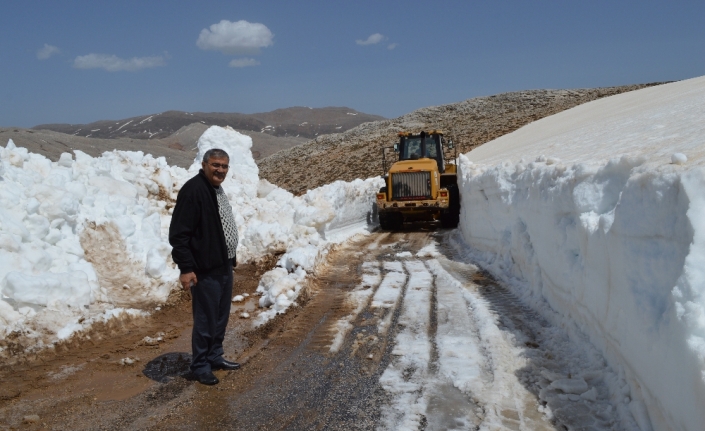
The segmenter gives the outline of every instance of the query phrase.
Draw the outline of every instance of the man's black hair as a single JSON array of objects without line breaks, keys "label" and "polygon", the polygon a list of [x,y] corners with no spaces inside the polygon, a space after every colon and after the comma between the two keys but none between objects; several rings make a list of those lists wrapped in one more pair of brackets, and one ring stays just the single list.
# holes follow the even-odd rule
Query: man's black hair
[{"label": "man's black hair", "polygon": [[207,163],[210,159],[211,158],[227,158],[229,161],[229,155],[224,150],[216,148],[211,149],[207,150],[203,157],[202,161]]}]

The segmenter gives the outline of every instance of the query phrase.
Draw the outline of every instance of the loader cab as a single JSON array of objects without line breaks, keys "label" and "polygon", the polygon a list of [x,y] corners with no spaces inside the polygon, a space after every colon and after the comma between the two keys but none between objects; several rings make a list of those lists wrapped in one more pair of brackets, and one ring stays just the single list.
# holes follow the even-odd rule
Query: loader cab
[{"label": "loader cab", "polygon": [[417,160],[421,158],[427,158],[436,160],[440,172],[443,173],[445,169],[442,146],[443,142],[443,135],[435,131],[428,133],[422,131],[421,133],[416,135],[405,133],[399,133],[399,143],[395,145],[395,149],[398,153],[400,161],[409,160]]}]

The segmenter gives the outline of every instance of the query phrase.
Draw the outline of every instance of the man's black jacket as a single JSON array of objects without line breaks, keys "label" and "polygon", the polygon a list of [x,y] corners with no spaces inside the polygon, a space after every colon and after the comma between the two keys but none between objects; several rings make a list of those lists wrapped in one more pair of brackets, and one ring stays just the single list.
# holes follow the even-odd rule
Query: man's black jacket
[{"label": "man's black jacket", "polygon": [[227,247],[218,208],[217,198],[215,188],[210,184],[202,169],[199,174],[187,181],[178,193],[177,200],[172,216],[169,232],[169,241],[172,247],[172,258],[179,268],[182,274],[193,272],[206,272],[215,268],[219,268],[227,263]]}]

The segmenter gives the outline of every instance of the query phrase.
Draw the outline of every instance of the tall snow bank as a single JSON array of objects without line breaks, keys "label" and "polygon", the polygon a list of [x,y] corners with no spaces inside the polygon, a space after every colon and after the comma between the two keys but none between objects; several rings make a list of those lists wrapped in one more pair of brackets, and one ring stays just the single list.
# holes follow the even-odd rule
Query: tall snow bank
[{"label": "tall snow bank", "polygon": [[575,325],[602,351],[606,359],[630,384],[621,394],[642,430],[701,430],[705,421],[705,301],[705,76],[598,100],[535,122],[461,156],[462,234],[484,265],[529,301],[549,304],[569,326]]},{"label": "tall snow bank", "polygon": [[[97,321],[118,317],[128,308],[128,315],[140,315],[135,309],[149,309],[165,301],[171,289],[176,288],[179,272],[171,259],[167,233],[178,189],[199,171],[204,151],[217,147],[229,152],[231,168],[223,185],[232,205],[240,234],[237,259],[242,263],[270,254],[281,254],[280,267],[262,279],[259,289],[262,294],[261,306],[268,308],[258,319],[262,322],[294,303],[307,273],[313,270],[330,245],[366,228],[366,220],[380,179],[331,184],[298,197],[259,178],[258,170],[251,153],[252,139],[231,129],[213,126],[200,137],[198,156],[188,170],[168,165],[163,157],[156,159],[141,152],[107,152],[97,159],[75,150],[75,157],[65,152],[57,163],[15,146],[11,139],[5,148],[0,147],[0,339],[0,356],[4,354],[3,339],[11,332],[21,335],[25,349],[39,348],[65,338]],[[345,226],[345,235],[337,234]]]},{"label": "tall snow bank", "polygon": [[[169,284],[179,273],[166,264],[170,250],[163,240],[162,218],[167,217],[166,203],[160,196],[167,195],[171,189],[173,169],[168,166],[163,158],[155,159],[140,153],[113,152],[96,159],[76,150],[75,158],[65,152],[57,163],[18,147],[10,139],[5,148],[0,148],[0,292],[0,341],[11,331],[24,338],[25,347],[41,347],[72,332],[79,320],[87,322],[106,311],[164,301],[170,289]],[[122,314],[115,310],[114,316]]]}]

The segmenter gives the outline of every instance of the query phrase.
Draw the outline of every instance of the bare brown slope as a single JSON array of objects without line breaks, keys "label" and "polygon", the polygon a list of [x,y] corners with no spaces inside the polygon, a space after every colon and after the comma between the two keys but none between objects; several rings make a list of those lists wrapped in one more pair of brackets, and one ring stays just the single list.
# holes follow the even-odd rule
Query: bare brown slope
[{"label": "bare brown slope", "polygon": [[258,161],[261,177],[296,194],[338,180],[350,181],[357,178],[368,178],[382,174],[381,148],[395,143],[398,131],[416,131],[434,128],[442,130],[453,139],[463,153],[536,120],[593,100],[659,84],[647,84],[589,89],[561,90],[536,90],[506,93],[492,96],[476,98],[453,104],[424,108],[394,119],[366,123],[342,133],[320,136],[307,143],[275,154]]}]

